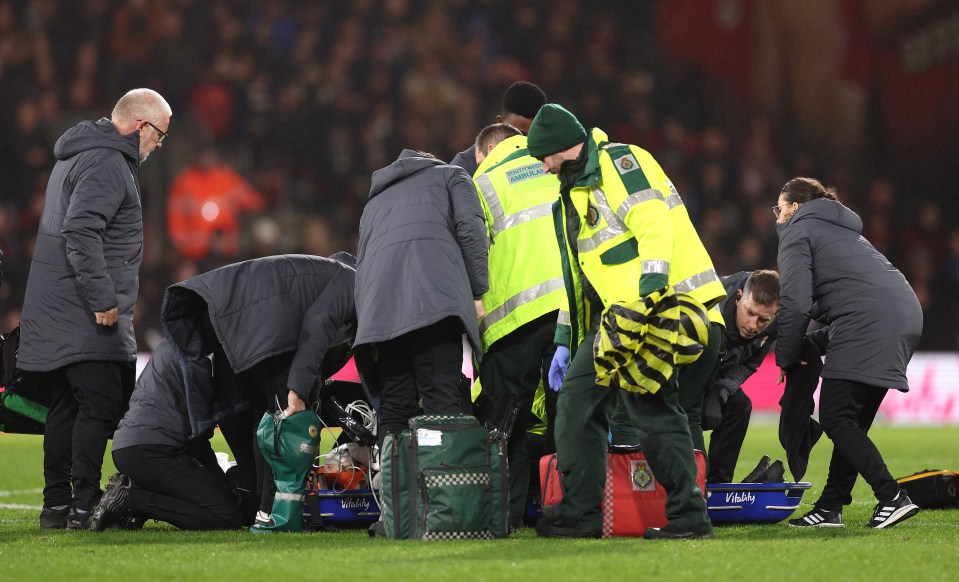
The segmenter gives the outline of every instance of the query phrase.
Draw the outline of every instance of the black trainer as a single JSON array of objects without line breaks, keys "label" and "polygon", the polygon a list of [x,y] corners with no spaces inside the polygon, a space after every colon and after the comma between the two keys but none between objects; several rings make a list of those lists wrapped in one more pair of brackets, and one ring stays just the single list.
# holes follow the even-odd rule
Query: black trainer
[{"label": "black trainer", "polygon": [[872,517],[867,526],[878,529],[891,527],[915,515],[919,512],[919,507],[915,505],[904,491],[901,491],[891,502],[880,502],[875,509]]},{"label": "black trainer", "polygon": [[66,529],[84,530],[89,529],[92,512],[88,510],[83,510],[73,507],[71,507],[67,518]]},{"label": "black trainer", "polygon": [[767,455],[763,455],[760,461],[753,471],[748,474],[746,478],[743,479],[742,483],[754,483],[761,482],[770,466],[770,459]]},{"label": "black trainer", "polygon": [[127,476],[120,473],[117,473],[111,476],[102,496],[93,513],[91,521],[91,528],[95,531],[102,531],[111,525],[118,524],[129,512],[129,494],[131,482]]},{"label": "black trainer", "polygon": [[824,527],[839,528],[844,527],[841,511],[832,511],[816,507],[801,517],[789,520],[788,524],[793,527]]},{"label": "black trainer", "polygon": [[538,536],[550,538],[600,538],[602,533],[598,530],[591,530],[579,529],[566,526],[557,521],[554,521],[547,518],[542,518],[538,520],[535,528]]},{"label": "black trainer", "polygon": [[44,506],[41,511],[39,519],[40,527],[44,529],[66,529],[70,510],[70,505],[61,505],[63,506],[50,507]]},{"label": "black trainer", "polygon": [[644,538],[648,540],[682,540],[705,539],[710,539],[714,538],[713,532],[699,533],[688,530],[669,524],[662,528],[647,528],[644,533]]}]

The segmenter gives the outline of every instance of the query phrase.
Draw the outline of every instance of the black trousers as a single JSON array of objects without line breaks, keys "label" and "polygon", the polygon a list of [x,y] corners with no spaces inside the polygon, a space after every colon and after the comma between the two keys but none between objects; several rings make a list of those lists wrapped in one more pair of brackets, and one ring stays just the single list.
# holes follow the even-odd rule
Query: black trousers
[{"label": "black trousers", "polygon": [[858,476],[862,475],[872,488],[877,499],[881,502],[891,501],[900,492],[900,487],[888,470],[879,451],[867,435],[881,403],[887,393],[887,389],[847,380],[823,379],[820,395],[820,422],[826,435],[833,442],[834,448],[829,467],[827,480],[820,498],[816,505],[828,510],[839,510],[852,502],[852,490]]},{"label": "black trousers", "polygon": [[461,412],[459,384],[462,373],[463,352],[461,335],[463,327],[457,318],[447,318],[434,324],[408,333],[388,341],[376,344],[376,359],[374,363],[379,373],[380,385],[380,406],[378,412],[378,436],[381,446],[386,434],[399,432],[407,428],[409,419],[420,414],[456,414]]},{"label": "black trousers", "polygon": [[219,426],[237,462],[237,483],[243,489],[253,492],[260,499],[259,509],[266,513],[271,513],[275,488],[272,471],[265,461],[256,441],[256,430],[265,412],[275,413],[278,401],[281,409],[286,407],[288,393],[287,382],[294,353],[283,354],[265,359],[248,370],[239,374],[234,374],[218,343],[214,353],[214,382],[219,384],[231,382],[237,385],[250,403],[250,408],[220,421]]},{"label": "black trousers", "polygon": [[88,510],[95,506],[102,494],[100,487],[102,464],[107,444],[127,408],[135,383],[135,364],[131,362],[88,361],[71,364],[54,371],[35,375],[38,381],[47,384],[53,395],[44,430],[44,506],[72,505],[80,510]]},{"label": "black trousers", "polygon": [[163,445],[137,445],[113,451],[113,459],[118,469],[132,479],[133,485],[130,491],[130,508],[133,513],[148,519],[154,519],[167,522],[181,529],[196,530],[239,529],[244,523],[239,497],[230,487],[221,469],[216,465],[202,466],[186,451]]},{"label": "black trousers", "polygon": [[488,391],[495,398],[504,394],[511,395],[518,410],[507,446],[510,493],[510,524],[514,527],[522,526],[529,489],[531,467],[527,441],[527,429],[537,422],[531,410],[535,394],[541,380],[546,388],[548,420],[547,424],[546,447],[553,450],[552,430],[555,410],[556,393],[548,389],[548,371],[555,349],[554,337],[558,312],[553,311],[518,328],[493,344],[484,356],[479,375],[484,391]]},{"label": "black trousers", "polygon": [[721,422],[712,432],[708,452],[708,464],[707,483],[729,483],[733,482],[734,473],[746,434],[752,410],[752,404],[750,399],[741,388],[729,396],[723,408]]}]

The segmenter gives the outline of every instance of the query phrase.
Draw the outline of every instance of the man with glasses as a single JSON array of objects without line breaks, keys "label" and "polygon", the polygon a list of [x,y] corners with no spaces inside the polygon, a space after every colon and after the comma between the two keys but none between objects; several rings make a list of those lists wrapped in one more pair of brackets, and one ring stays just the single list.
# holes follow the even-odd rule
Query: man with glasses
[{"label": "man with glasses", "polygon": [[133,389],[136,345],[132,319],[138,290],[138,273],[143,251],[143,226],[138,168],[167,136],[172,110],[161,94],[149,89],[133,89],[117,102],[110,118],[82,122],[66,131],[53,146],[57,161],[50,176],[23,304],[18,367],[29,373],[34,389],[48,394],[50,403],[44,434],[44,503],[40,516],[41,528],[85,529],[102,492],[100,488],[101,466],[106,446],[124,412]]}]

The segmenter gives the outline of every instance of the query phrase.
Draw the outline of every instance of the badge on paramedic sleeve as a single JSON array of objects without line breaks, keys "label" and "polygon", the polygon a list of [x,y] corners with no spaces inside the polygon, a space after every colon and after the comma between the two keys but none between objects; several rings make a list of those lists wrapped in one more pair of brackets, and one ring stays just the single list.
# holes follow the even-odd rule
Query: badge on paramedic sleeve
[{"label": "badge on paramedic sleeve", "polygon": [[315,438],[318,434],[318,430],[316,425],[310,425],[308,429],[309,434],[311,438]]},{"label": "badge on paramedic sleeve", "polygon": [[636,159],[632,153],[630,153],[614,160],[614,164],[621,175],[634,171],[640,168]]},{"label": "badge on paramedic sleeve", "polygon": [[640,460],[632,460],[630,463],[630,469],[632,485],[634,491],[651,491],[655,490],[655,482],[651,471],[646,461]]},{"label": "badge on paramedic sleeve", "polygon": [[599,212],[597,207],[593,204],[589,203],[587,210],[586,219],[587,224],[591,227],[595,227],[599,221]]}]

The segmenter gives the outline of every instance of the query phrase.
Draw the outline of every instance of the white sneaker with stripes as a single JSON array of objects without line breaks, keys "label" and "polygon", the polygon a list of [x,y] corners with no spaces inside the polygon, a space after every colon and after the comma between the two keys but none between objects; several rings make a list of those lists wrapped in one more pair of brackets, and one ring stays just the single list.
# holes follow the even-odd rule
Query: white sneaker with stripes
[{"label": "white sneaker with stripes", "polygon": [[878,529],[890,527],[915,515],[919,512],[919,507],[915,505],[904,491],[901,491],[891,502],[880,502],[876,507],[872,517],[867,526]]},{"label": "white sneaker with stripes", "polygon": [[842,515],[840,511],[831,511],[816,507],[811,510],[800,518],[789,520],[788,524],[793,527],[823,527],[840,528],[844,527],[842,519]]}]

